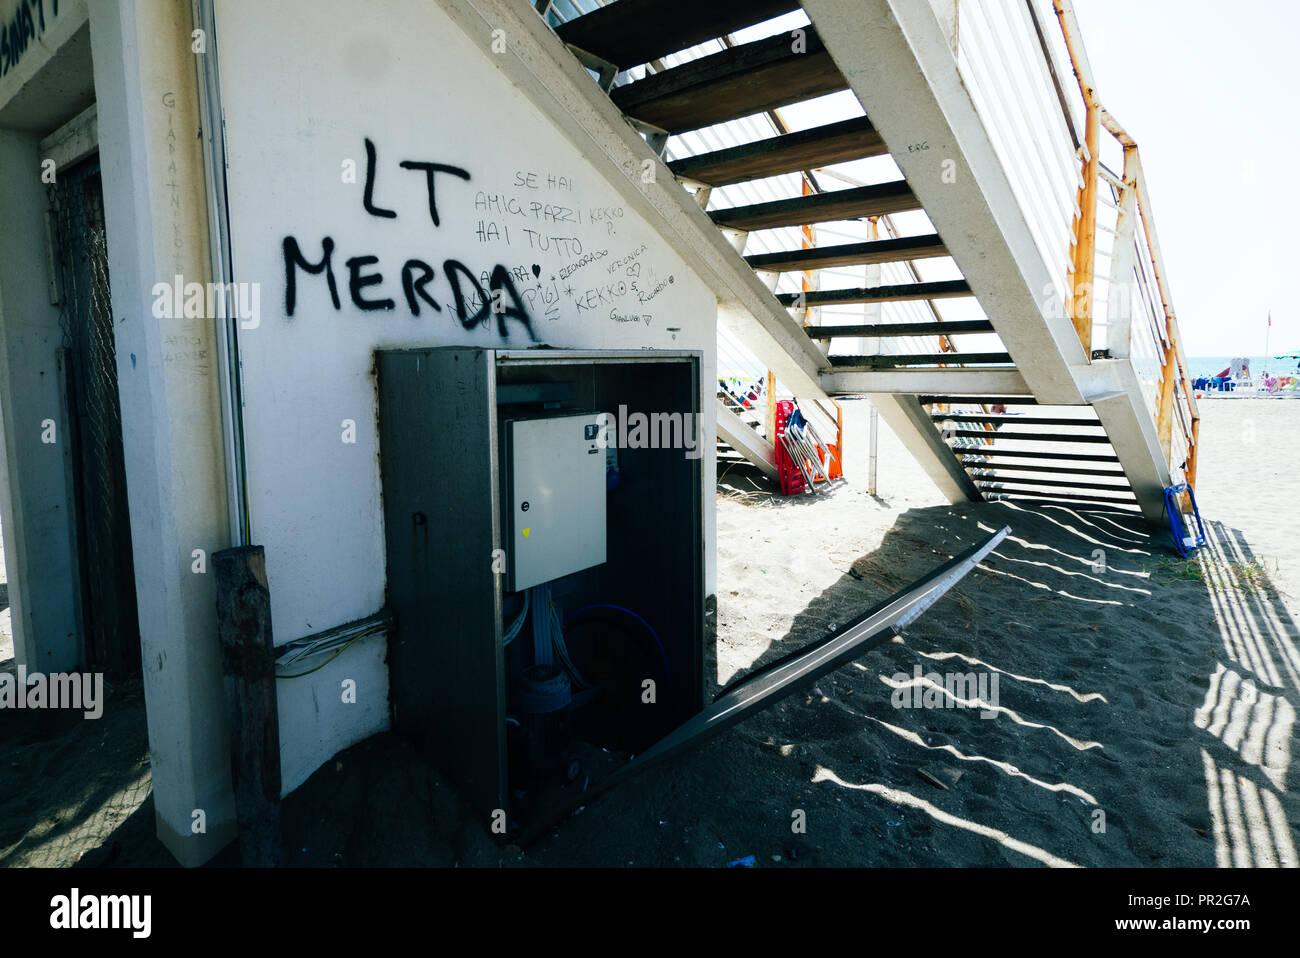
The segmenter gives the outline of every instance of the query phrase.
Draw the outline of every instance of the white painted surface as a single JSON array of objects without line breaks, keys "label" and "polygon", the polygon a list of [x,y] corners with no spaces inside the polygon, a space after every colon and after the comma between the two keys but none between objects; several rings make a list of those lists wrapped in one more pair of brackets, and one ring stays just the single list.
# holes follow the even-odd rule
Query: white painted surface
[{"label": "white painted surface", "polygon": [[202,196],[202,174],[189,9],[170,0],[96,0],[90,11],[97,109],[123,437],[157,831],[160,839],[183,865],[202,864],[235,836],[235,816],[224,693],[217,636],[213,576],[194,571],[193,549],[211,552],[229,545],[216,378],[211,363],[215,325],[201,318],[156,319],[152,314],[152,286],[179,273],[203,283],[209,260],[204,206],[193,199]]},{"label": "white painted surface", "polygon": [[[71,511],[72,491],[66,467],[68,437],[56,352],[63,340],[58,308],[49,304],[45,247],[45,211],[49,203],[38,175],[18,175],[21,170],[40,171],[36,135],[0,131],[0,168],[9,178],[0,200],[0,358],[0,514],[4,518],[3,537],[11,574],[9,597],[16,661],[34,672],[70,671],[79,665],[82,651],[75,614],[77,601]],[[45,422],[53,421],[53,434],[47,433]]]},{"label": "white painted surface", "polygon": [[502,498],[507,520],[505,536],[510,564],[509,589],[517,592],[606,562],[606,452],[600,441],[601,420],[598,414],[581,413],[568,415],[507,421],[503,432],[503,464],[507,494]]},{"label": "white painted surface", "polygon": [[591,83],[591,78],[530,5],[516,0],[439,0],[441,5],[481,49],[491,52],[491,36],[500,29],[512,56],[490,56],[515,85],[526,92],[553,127],[564,132],[614,185],[630,209],[641,210],[658,229],[661,239],[681,252],[714,292],[719,304],[719,322],[729,324],[784,385],[800,397],[823,398],[816,375],[827,364],[820,347],[809,340],[791,314],[772,297],[767,287],[738,254],[729,240],[627,122],[619,109]]},{"label": "white painted surface", "polygon": [[[219,0],[216,13],[227,126],[234,281],[261,283],[261,324],[240,332],[253,541],[265,547],[276,642],[281,643],[370,614],[384,604],[384,545],[372,358],[376,346],[463,344],[490,347],[687,348],[704,350],[703,389],[708,394],[715,367],[716,298],[654,230],[626,206],[617,193],[437,5],[419,0],[384,0],[369,5],[363,19],[349,2]],[[288,792],[336,751],[387,726],[384,643],[356,645],[330,667],[310,677],[279,682],[284,786]],[[532,327],[508,315],[502,337],[495,315],[467,330],[457,319],[445,261],[460,260],[477,276],[504,264],[526,305]],[[306,260],[319,261],[324,237],[330,237],[341,308],[334,309],[325,278],[297,270],[295,313],[287,315],[283,238],[294,236]],[[439,313],[423,303],[414,317],[404,295],[400,271],[414,257],[436,270],[426,290],[442,306]],[[366,299],[395,301],[392,310],[363,311],[350,297],[348,258],[377,256],[361,273],[381,273],[382,282],[359,291]],[[437,226],[432,222],[425,174],[398,166],[401,160],[453,165],[470,176],[436,175]],[[366,137],[376,145],[374,203],[397,216],[373,216],[362,207],[367,172]],[[358,705],[341,704],[338,684],[344,676],[358,680]],[[705,495],[706,542],[713,543],[713,499]],[[706,559],[706,588],[712,589],[715,574],[711,544]],[[713,409],[705,406],[706,436],[713,436]],[[355,182],[344,182],[345,162],[355,163]],[[714,468],[711,438],[704,473]],[[496,223],[501,238],[489,238],[488,223]]]},{"label": "white painted surface", "polygon": [[803,0],[804,8],[826,41],[827,47],[933,222],[1023,376],[1040,402],[1070,404],[1081,399],[1071,366],[1087,364],[1087,355],[1054,295],[1045,300],[1043,290],[1051,290],[1051,273],[1033,238],[1004,169],[958,72],[949,41],[929,5],[903,0]]}]

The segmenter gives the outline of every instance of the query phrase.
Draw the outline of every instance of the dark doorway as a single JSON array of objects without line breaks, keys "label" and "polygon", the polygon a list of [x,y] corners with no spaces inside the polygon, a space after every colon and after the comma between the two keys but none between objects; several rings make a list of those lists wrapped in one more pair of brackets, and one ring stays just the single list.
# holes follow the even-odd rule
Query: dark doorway
[{"label": "dark doorway", "polygon": [[126,485],[100,168],[97,155],[65,170],[59,170],[57,182],[49,187],[53,246],[57,262],[68,403],[73,483],[76,493],[78,554],[82,599],[85,667],[123,677],[141,672],[140,646]]}]

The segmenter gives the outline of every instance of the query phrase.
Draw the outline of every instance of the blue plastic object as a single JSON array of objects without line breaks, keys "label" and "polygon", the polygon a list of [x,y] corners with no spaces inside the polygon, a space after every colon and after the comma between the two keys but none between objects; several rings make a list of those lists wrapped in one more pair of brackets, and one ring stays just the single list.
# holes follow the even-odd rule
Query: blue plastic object
[{"label": "blue plastic object", "polygon": [[[1186,558],[1193,550],[1206,544],[1205,528],[1192,488],[1185,482],[1165,489],[1164,494],[1166,512],[1170,522],[1171,531],[1176,549],[1181,557]],[[1187,494],[1191,503],[1193,516],[1199,530],[1193,535],[1178,503],[1178,498],[1183,493]]]},{"label": "blue plastic object", "polygon": [[616,611],[625,614],[638,622],[649,634],[657,646],[665,672],[665,680],[671,685],[671,671],[668,657],[664,646],[657,633],[650,624],[638,614],[621,606],[605,603],[595,603],[583,607],[569,614],[564,620],[563,624],[566,628],[576,617],[587,611],[604,609]]}]

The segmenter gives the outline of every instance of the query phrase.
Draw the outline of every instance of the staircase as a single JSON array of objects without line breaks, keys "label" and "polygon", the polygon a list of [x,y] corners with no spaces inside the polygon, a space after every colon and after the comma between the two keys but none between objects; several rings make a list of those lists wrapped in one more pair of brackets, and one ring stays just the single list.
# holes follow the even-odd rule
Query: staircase
[{"label": "staircase", "polygon": [[[733,247],[735,263],[755,272],[784,313],[775,339],[770,316],[757,319],[747,340],[760,360],[805,371],[800,396],[867,395],[950,499],[1040,500],[1140,511],[1151,521],[1163,521],[1162,487],[1195,476],[1196,417],[1135,146],[1096,100],[1068,1],[1033,0],[1017,14],[991,0],[963,0],[961,28],[946,22],[939,0],[656,0],[538,0],[538,10],[592,77],[591,96],[607,97]],[[989,48],[1011,43],[1041,90],[999,89],[988,65],[1012,53]],[[1103,123],[1122,149],[1123,170],[1114,174],[1101,161]],[[1063,55],[1080,79],[1080,103],[1069,103]],[[1054,134],[1065,156],[1031,136],[1036,121]],[[742,437],[730,444],[752,459],[768,454]],[[1050,14],[1060,20],[1061,42],[1048,43]],[[845,285],[846,269],[876,279]],[[860,312],[863,322],[839,322],[847,307]],[[786,121],[795,112],[806,120],[799,130]]]},{"label": "staircase", "polygon": [[1044,407],[1025,397],[977,397],[921,396],[918,402],[936,410],[931,416],[959,464],[983,499],[1060,499],[1104,505],[1125,510],[1137,508],[1134,493],[1104,430],[1093,409],[1087,406]]}]

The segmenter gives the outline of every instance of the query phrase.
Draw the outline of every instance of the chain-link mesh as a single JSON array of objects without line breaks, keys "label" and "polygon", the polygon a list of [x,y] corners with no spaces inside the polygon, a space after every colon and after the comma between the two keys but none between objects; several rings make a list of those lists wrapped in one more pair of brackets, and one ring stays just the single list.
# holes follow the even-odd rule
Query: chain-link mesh
[{"label": "chain-link mesh", "polygon": [[87,665],[120,674],[140,671],[139,641],[121,433],[121,423],[101,181],[96,160],[60,174],[57,183],[50,188],[55,244],[59,259],[61,320],[68,359],[69,408],[79,519],[78,525],[83,591],[83,618]]}]

